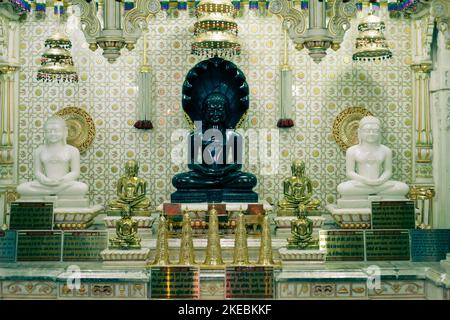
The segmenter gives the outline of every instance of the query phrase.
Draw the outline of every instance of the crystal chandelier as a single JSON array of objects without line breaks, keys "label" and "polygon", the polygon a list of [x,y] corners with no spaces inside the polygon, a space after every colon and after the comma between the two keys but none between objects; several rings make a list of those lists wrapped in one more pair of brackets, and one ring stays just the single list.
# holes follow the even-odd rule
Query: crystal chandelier
[{"label": "crystal chandelier", "polygon": [[125,1],[115,0],[98,0],[98,2],[91,0],[72,0],[72,4],[80,6],[81,14],[80,20],[83,32],[91,50],[94,51],[99,47],[103,49],[103,56],[111,63],[115,62],[120,55],[121,48],[125,47],[129,50],[133,49],[143,30],[147,28],[147,19],[150,15],[154,15],[162,9],[158,0],[136,0],[134,8],[127,11],[124,15],[124,5]]},{"label": "crystal chandelier", "polygon": [[41,66],[38,71],[37,76],[37,80],[47,82],[55,81],[60,82],[78,82],[78,78],[69,49],[71,48],[71,42],[66,36],[58,32],[45,41],[45,46],[47,49],[42,56],[41,61]]},{"label": "crystal chandelier", "polygon": [[356,40],[356,49],[353,55],[353,60],[364,61],[369,61],[379,59],[388,59],[392,57],[392,53],[390,50],[383,33],[385,26],[384,22],[371,11],[367,16],[358,26],[359,34]]},{"label": "crystal chandelier", "polygon": [[196,11],[197,21],[194,25],[194,40],[191,47],[192,54],[210,58],[215,56],[224,57],[231,57],[235,55],[239,55],[241,47],[238,41],[238,26],[234,19],[236,14],[236,10],[230,0],[202,0],[198,5]]},{"label": "crystal chandelier", "polygon": [[269,10],[273,13],[279,15],[283,18],[283,27],[287,29],[289,36],[298,50],[307,49],[312,59],[318,64],[326,55],[328,49],[338,50],[343,40],[345,33],[350,27],[350,23],[349,19],[356,11],[356,0],[340,0],[328,1],[330,8],[330,17],[327,24],[327,4],[325,0],[309,0],[308,5],[308,28],[306,25],[306,18],[303,12],[293,8],[292,1],[286,0],[270,0]]}]

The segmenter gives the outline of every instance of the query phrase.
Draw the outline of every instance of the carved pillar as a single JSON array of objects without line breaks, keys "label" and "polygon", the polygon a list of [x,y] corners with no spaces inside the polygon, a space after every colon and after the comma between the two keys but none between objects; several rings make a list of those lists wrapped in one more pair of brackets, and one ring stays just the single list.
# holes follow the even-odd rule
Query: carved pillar
[{"label": "carved pillar", "polygon": [[14,68],[8,67],[6,73],[3,73],[2,67],[0,67],[0,111],[1,109],[0,124],[0,185],[13,185],[17,183],[17,141],[16,137],[17,119],[17,95],[16,93],[18,88],[17,75]]},{"label": "carved pillar", "polygon": [[11,199],[10,195],[13,194],[18,182],[18,176],[17,172],[18,164],[18,109],[19,77],[18,73],[19,59],[19,43],[20,41],[18,16],[10,6],[3,4],[0,8],[0,227],[4,224],[6,213],[7,204]]},{"label": "carved pillar", "polygon": [[433,70],[431,74],[430,92],[431,102],[431,109],[435,154],[433,168],[435,180],[436,195],[434,205],[435,209],[434,216],[434,227],[443,228],[450,228],[450,185],[450,147],[448,146],[450,139],[450,31],[450,1],[446,0],[432,0],[429,12],[431,21],[435,22],[437,30],[437,37],[435,36],[433,41]]},{"label": "carved pillar", "polygon": [[450,153],[450,147],[449,143],[450,139],[450,52],[447,48],[446,40],[443,34],[438,33],[435,58],[435,67],[431,75],[431,103],[433,119],[433,128],[434,126],[433,136],[435,143],[436,156],[435,157],[434,174],[436,183],[435,226],[441,228],[450,228]]},{"label": "carved pillar", "polygon": [[433,37],[434,23],[433,19],[429,15],[416,20],[412,20],[412,52],[413,62],[411,66],[413,75],[413,99],[412,104],[413,126],[413,162],[412,181],[410,193],[410,198],[416,201],[417,208],[421,211],[418,217],[417,225],[421,228],[430,228],[433,223],[433,198],[435,194],[433,172],[433,130],[431,117],[430,98],[430,73],[432,68],[431,53],[431,45]]},{"label": "carved pillar", "polygon": [[430,80],[431,62],[424,62],[417,64],[413,64],[412,67],[414,77],[413,88],[413,106],[414,128],[414,163],[413,180],[415,184],[429,185],[433,184],[432,164],[433,146],[431,121],[430,106],[430,97],[429,86]]}]

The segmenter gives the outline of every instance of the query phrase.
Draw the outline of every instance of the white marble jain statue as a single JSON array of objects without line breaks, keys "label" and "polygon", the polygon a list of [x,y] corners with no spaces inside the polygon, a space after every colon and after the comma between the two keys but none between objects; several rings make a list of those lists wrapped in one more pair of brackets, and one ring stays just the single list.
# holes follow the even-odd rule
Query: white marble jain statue
[{"label": "white marble jain statue", "polygon": [[52,116],[46,122],[44,126],[44,135],[45,143],[36,149],[34,155],[34,174],[36,180],[20,184],[17,189],[22,198],[37,198],[47,196],[55,196],[59,198],[78,199],[82,199],[88,191],[88,186],[84,183],[76,181],[80,174],[80,155],[78,149],[66,143],[68,133],[68,129],[64,120],[60,117],[56,116]]},{"label": "white marble jain statue", "polygon": [[372,116],[368,116],[361,119],[359,126],[358,133],[359,143],[347,149],[346,156],[346,174],[349,180],[339,184],[337,190],[341,197],[338,201],[338,207],[342,208],[349,207],[366,207],[370,206],[370,200],[399,200],[404,199],[409,190],[408,185],[402,182],[391,180],[392,176],[392,150],[386,146],[381,144],[381,124],[378,118]]}]

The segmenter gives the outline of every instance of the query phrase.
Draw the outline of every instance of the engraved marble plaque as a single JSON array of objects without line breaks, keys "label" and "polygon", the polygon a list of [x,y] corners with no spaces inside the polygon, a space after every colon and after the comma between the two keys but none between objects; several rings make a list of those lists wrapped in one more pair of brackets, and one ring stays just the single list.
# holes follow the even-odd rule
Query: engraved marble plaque
[{"label": "engraved marble plaque", "polygon": [[61,261],[62,245],[62,231],[18,231],[17,260],[18,261]]},{"label": "engraved marble plaque", "polygon": [[364,261],[364,231],[344,230],[321,230],[319,235],[320,245],[320,250],[327,250],[326,261]]},{"label": "engraved marble plaque", "polygon": [[63,261],[101,261],[100,252],[107,248],[108,242],[108,235],[107,231],[65,231],[63,237]]},{"label": "engraved marble plaque", "polygon": [[411,254],[413,262],[436,262],[447,259],[446,258],[447,253],[450,253],[450,229],[434,229],[430,230],[410,230],[411,242]]},{"label": "engraved marble plaque", "polygon": [[199,299],[199,269],[195,267],[185,267],[181,266],[177,267],[166,267],[162,266],[160,267],[151,267],[151,274],[150,295],[152,299]]},{"label": "engraved marble plaque", "polygon": [[370,230],[365,231],[366,241],[366,257],[367,261],[389,261],[410,260],[410,245],[409,230]]},{"label": "engraved marble plaque", "polygon": [[11,202],[10,229],[15,230],[52,230],[54,221],[53,220],[53,203],[49,202]]},{"label": "engraved marble plaque", "polygon": [[273,267],[245,266],[228,266],[225,270],[225,282],[226,288],[225,293],[225,297],[229,299],[273,299],[274,295],[274,286]]},{"label": "engraved marble plaque", "polygon": [[15,262],[16,258],[16,242],[17,236],[16,231],[12,230],[2,231],[0,229],[0,262]]},{"label": "engraved marble plaque", "polygon": [[372,229],[415,229],[415,207],[413,201],[373,201],[372,204],[372,213],[371,217],[372,219]]}]

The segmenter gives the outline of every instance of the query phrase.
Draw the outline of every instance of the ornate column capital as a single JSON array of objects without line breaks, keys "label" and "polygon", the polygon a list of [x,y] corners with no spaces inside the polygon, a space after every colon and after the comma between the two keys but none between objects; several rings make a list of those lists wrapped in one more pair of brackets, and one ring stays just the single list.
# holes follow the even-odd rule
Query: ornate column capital
[{"label": "ornate column capital", "polygon": [[0,65],[0,75],[5,75],[13,73],[19,70],[19,68],[18,66],[8,65]]},{"label": "ornate column capital", "polygon": [[420,73],[424,73],[428,74],[430,73],[432,69],[432,64],[430,60],[429,62],[413,63],[411,66],[412,70],[415,72]]},{"label": "ornate column capital", "polygon": [[446,0],[434,0],[431,4],[430,10],[430,14],[435,20],[438,28],[443,34],[445,38],[446,45],[448,50],[450,50],[450,1]]}]

